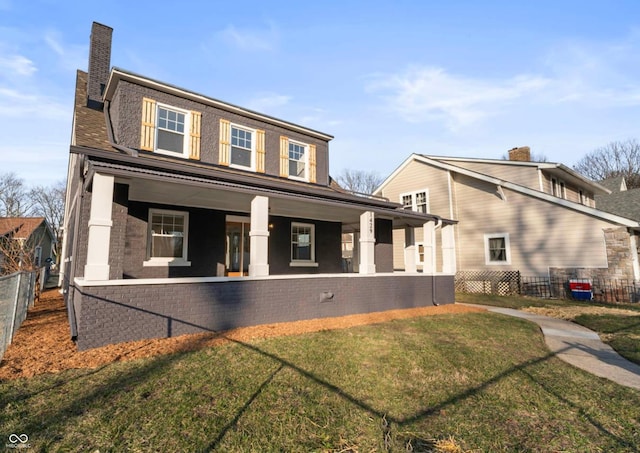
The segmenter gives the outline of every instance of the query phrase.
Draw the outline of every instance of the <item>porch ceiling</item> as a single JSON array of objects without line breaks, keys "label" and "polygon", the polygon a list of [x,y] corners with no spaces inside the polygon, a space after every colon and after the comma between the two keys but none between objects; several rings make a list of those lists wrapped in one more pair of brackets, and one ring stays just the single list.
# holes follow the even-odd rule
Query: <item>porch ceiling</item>
[{"label": "porch ceiling", "polygon": [[[133,179],[134,180],[117,180],[129,185],[129,199],[137,201],[171,205],[195,207],[249,214],[251,210],[251,201],[257,194],[211,188],[199,187],[161,181]],[[269,194],[269,211],[270,215],[339,222],[346,224],[359,225],[359,217],[365,210],[352,207],[343,207],[323,203],[319,200],[312,202],[306,199],[285,197]]]}]

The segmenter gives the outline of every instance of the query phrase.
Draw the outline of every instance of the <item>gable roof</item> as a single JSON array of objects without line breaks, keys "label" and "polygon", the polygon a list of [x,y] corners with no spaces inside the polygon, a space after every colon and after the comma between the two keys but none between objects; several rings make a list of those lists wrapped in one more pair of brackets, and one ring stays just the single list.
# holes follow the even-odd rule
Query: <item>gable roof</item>
[{"label": "gable roof", "polygon": [[618,192],[627,191],[626,180],[624,176],[615,177],[609,178],[599,181],[599,184],[608,189],[613,193]]},{"label": "gable roof", "polygon": [[421,156],[439,161],[481,163],[497,165],[528,167],[532,167],[540,170],[544,170],[554,175],[563,179],[571,179],[580,184],[588,186],[593,190],[594,194],[607,194],[611,192],[611,189],[600,184],[586,177],[561,163],[524,161],[516,161],[500,159],[469,158],[451,157],[428,155],[420,154]]},{"label": "gable roof", "polygon": [[0,217],[0,236],[5,236],[13,232],[13,237],[17,239],[28,239],[39,226],[45,221],[45,217]]},{"label": "gable roof", "polygon": [[[616,214],[604,211],[567,200],[512,182],[488,175],[443,161],[444,160],[452,160],[446,157],[440,158],[436,158],[414,153],[405,160],[373,193],[378,195],[388,183],[389,184],[407,165],[414,161],[420,162],[429,165],[448,171],[465,175],[469,177],[487,182],[495,185],[499,188],[506,188],[529,196],[534,198],[555,204],[576,211],[611,222],[632,228],[640,228],[640,223],[636,220]],[[525,162],[521,164],[532,164],[537,165],[538,163]],[[609,193],[608,189],[605,193]]]}]

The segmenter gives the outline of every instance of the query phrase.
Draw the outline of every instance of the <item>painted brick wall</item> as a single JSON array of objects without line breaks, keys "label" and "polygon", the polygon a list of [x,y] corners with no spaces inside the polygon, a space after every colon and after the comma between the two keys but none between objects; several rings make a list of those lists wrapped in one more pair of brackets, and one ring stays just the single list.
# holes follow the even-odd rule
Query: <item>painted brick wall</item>
[{"label": "painted brick wall", "polygon": [[201,129],[201,162],[213,164],[219,164],[219,126],[221,118],[225,119],[242,126],[258,129],[265,131],[265,145],[266,149],[265,162],[265,169],[267,174],[279,176],[279,158],[280,136],[284,135],[293,140],[316,145],[317,173],[317,184],[329,185],[329,173],[328,142],[295,131],[265,123],[233,113],[168,94],[127,82],[120,82],[113,99],[110,112],[113,120],[114,132],[119,144],[136,149],[140,148],[140,132],[142,112],[142,100],[144,96],[153,99],[158,102],[178,108],[202,112]]},{"label": "painted brick wall", "polygon": [[[82,350],[119,342],[231,329],[236,327],[365,313],[433,305],[432,283],[435,279],[437,300],[439,304],[454,303],[454,281],[453,276],[379,275],[374,277],[336,277],[251,280],[220,282],[125,286],[99,286],[76,288],[82,302],[77,305],[78,331],[77,346]],[[326,292],[333,293],[333,299],[323,299],[321,295]]]}]

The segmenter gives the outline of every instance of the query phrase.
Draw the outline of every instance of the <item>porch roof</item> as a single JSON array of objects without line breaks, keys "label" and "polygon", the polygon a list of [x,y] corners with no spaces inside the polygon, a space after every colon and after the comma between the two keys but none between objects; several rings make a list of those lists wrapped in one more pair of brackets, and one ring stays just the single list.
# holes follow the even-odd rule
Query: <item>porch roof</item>
[{"label": "porch roof", "polygon": [[400,204],[378,199],[350,194],[322,186],[317,187],[259,178],[231,174],[210,169],[195,168],[188,165],[172,162],[168,168],[159,168],[156,161],[139,159],[119,154],[117,161],[113,161],[111,151],[104,157],[98,152],[72,147],[72,151],[90,155],[88,182],[96,172],[114,175],[117,182],[129,184],[129,199],[171,205],[197,207],[235,212],[250,212],[251,201],[257,194],[269,197],[270,215],[338,222],[342,223],[345,230],[359,230],[360,214],[369,211],[374,212],[378,217],[391,220],[395,229],[407,226],[421,226],[429,220],[449,224],[456,222],[433,215],[404,210]]}]

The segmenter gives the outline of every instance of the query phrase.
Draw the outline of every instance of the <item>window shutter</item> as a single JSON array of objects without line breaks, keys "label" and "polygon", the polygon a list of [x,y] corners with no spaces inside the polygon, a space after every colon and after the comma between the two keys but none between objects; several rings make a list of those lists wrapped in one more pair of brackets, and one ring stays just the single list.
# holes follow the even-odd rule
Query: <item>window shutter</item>
[{"label": "window shutter", "polygon": [[309,145],[309,182],[316,183],[316,145]]},{"label": "window shutter", "polygon": [[230,123],[228,120],[220,119],[220,135],[219,158],[219,164],[228,166],[230,163],[230,144],[231,140]]},{"label": "window shutter", "polygon": [[201,133],[201,112],[191,111],[190,118],[190,127],[189,150],[189,158],[191,159],[200,160]]},{"label": "window shutter", "polygon": [[148,98],[143,98],[142,103],[142,114],[141,137],[140,149],[154,152],[156,111],[156,101]]},{"label": "window shutter", "polygon": [[288,167],[289,163],[289,149],[288,138],[284,136],[280,136],[280,177],[288,177],[289,175]]},{"label": "window shutter", "polygon": [[256,130],[256,160],[257,158],[256,167],[256,171],[260,173],[265,173],[265,130]]}]

